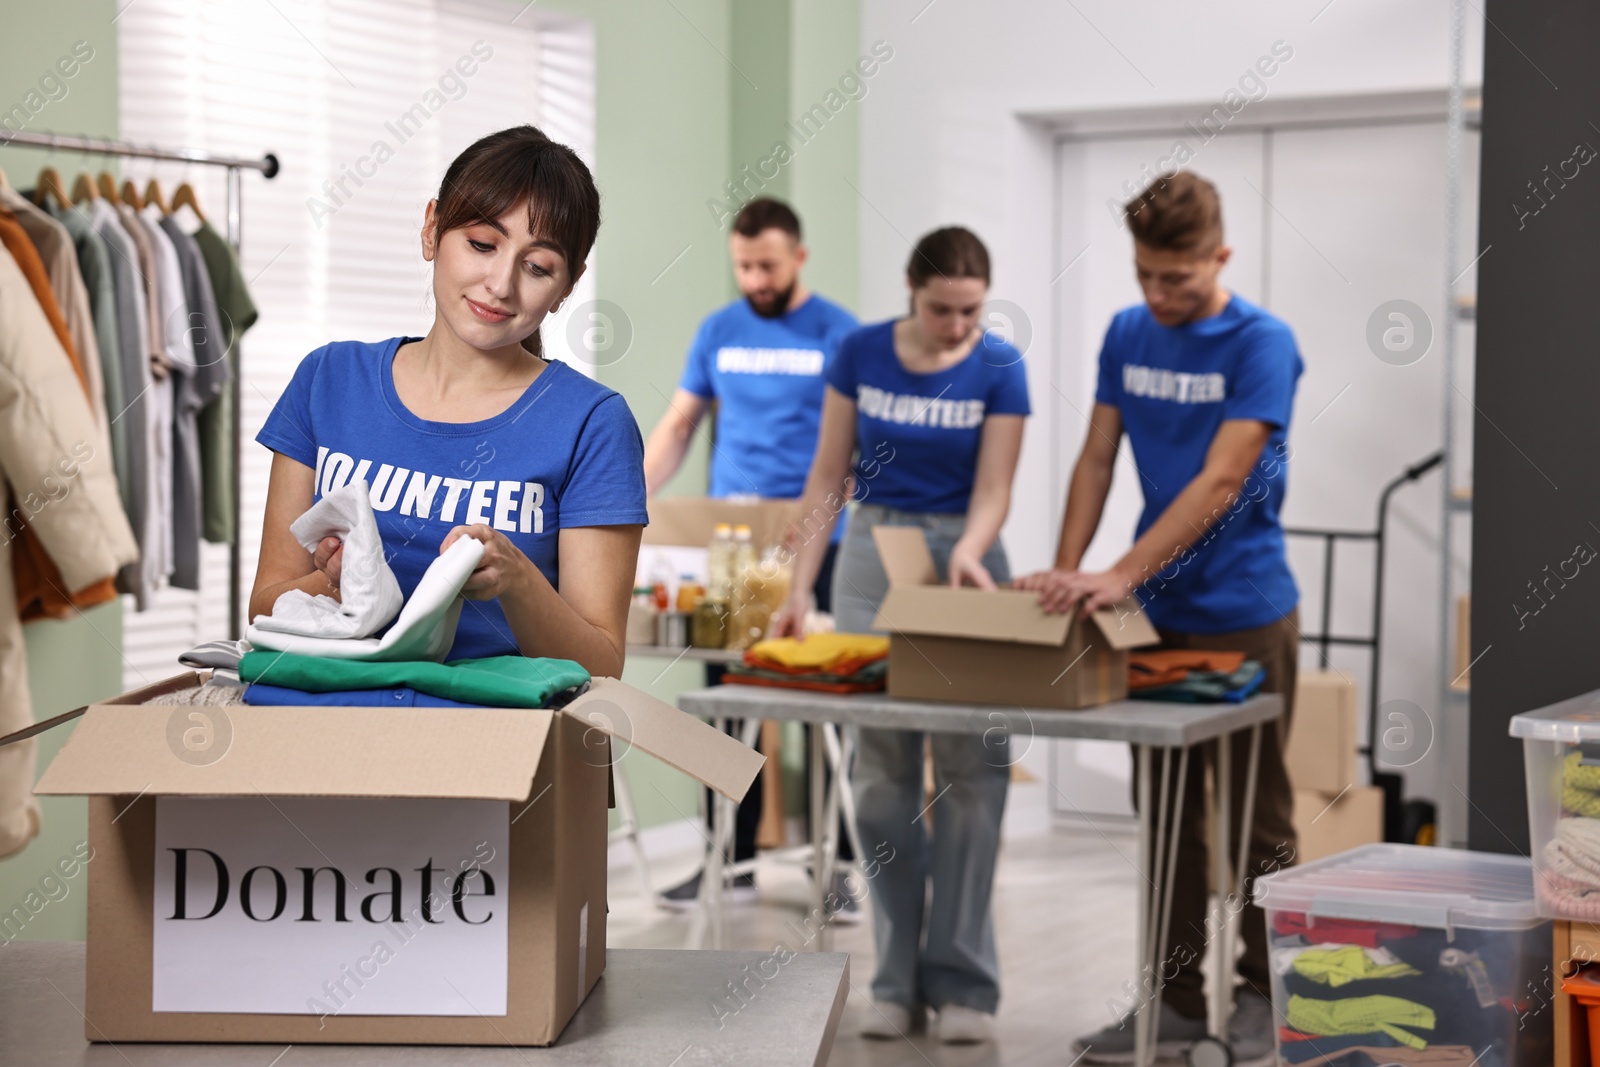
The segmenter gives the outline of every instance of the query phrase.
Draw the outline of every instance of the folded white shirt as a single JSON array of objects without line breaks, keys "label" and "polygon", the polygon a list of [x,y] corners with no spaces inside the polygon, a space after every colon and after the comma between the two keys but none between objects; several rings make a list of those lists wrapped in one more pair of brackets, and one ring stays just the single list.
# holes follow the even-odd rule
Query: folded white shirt
[{"label": "folded white shirt", "polygon": [[443,661],[452,647],[462,606],[461,591],[483,557],[484,545],[475,539],[463,536],[431,563],[393,625],[380,639],[371,637],[337,639],[262,630],[259,625],[249,627],[246,635],[254,648],[339,659],[375,661]]},{"label": "folded white shirt", "polygon": [[291,524],[290,531],[303,548],[314,554],[324,537],[337,537],[343,544],[338,598],[291,589],[276,599],[271,614],[254,620],[251,630],[326,639],[368,638],[396,618],[405,602],[399,583],[387,562],[371,504],[368,484],[358,479],[319,500]]}]

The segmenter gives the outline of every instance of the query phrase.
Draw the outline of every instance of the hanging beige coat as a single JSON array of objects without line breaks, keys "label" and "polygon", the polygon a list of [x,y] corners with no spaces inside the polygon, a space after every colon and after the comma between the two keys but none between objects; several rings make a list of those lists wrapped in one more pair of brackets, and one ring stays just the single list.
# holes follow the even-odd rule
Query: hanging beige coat
[{"label": "hanging beige coat", "polygon": [[[101,446],[101,432],[69,360],[14,259],[0,251],[0,472],[7,488],[0,546],[0,736],[22,728],[33,722],[22,627],[17,614],[10,556],[23,525],[33,529],[69,589],[79,589],[112,575],[137,558],[138,548],[121,506],[109,451]],[[35,741],[0,747],[0,858],[22,847],[38,830],[38,809],[33,797]]]}]

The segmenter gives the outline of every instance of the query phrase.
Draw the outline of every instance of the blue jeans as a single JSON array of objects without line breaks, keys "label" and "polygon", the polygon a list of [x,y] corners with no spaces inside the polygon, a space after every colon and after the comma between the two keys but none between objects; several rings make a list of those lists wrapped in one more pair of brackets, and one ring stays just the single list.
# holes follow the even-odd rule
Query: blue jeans
[{"label": "blue jeans", "polygon": [[[923,732],[864,728],[857,731],[855,764],[851,776],[864,855],[876,858],[869,881],[877,965],[871,988],[873,999],[903,1005],[962,1006],[993,1014],[999,1001],[999,972],[992,918],[992,886],[1010,774],[1009,744],[973,734],[932,733],[935,797],[924,796]],[[950,552],[964,527],[965,516],[903,512],[874,505],[858,505],[841,546],[834,575],[833,605],[837,628],[843,632],[868,632],[888,585],[870,531],[875,524],[923,527],[939,574],[945,576]],[[998,582],[1010,578],[1004,549],[997,543],[983,556],[983,565]]]}]

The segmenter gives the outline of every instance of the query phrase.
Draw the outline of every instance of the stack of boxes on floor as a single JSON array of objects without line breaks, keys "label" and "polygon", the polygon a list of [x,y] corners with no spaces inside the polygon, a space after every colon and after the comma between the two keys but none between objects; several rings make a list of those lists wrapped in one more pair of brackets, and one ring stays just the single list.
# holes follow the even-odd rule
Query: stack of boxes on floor
[{"label": "stack of boxes on floor", "polygon": [[1358,700],[1354,681],[1335,671],[1302,671],[1298,678],[1294,716],[1284,761],[1295,793],[1294,823],[1298,837],[1297,860],[1305,862],[1383,840],[1384,798],[1382,788],[1362,785],[1358,745]]}]

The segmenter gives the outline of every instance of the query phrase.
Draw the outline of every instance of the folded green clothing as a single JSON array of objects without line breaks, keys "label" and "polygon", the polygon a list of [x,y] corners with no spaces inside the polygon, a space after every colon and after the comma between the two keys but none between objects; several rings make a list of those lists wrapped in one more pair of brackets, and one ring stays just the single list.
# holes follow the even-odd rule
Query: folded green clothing
[{"label": "folded green clothing", "polygon": [[801,673],[772,671],[739,663],[728,664],[726,673],[781,682],[856,685],[877,683],[886,677],[888,667],[887,658],[869,663],[847,675],[825,672],[811,672]]},{"label": "folded green clothing", "polygon": [[439,663],[424,661],[379,662],[330,659],[293,653],[253,650],[240,658],[239,677],[246,682],[261,682],[314,692],[404,687],[465,703],[504,707],[543,708],[558,694],[590,682],[591,675],[577,663],[563,659],[499,656]]}]

